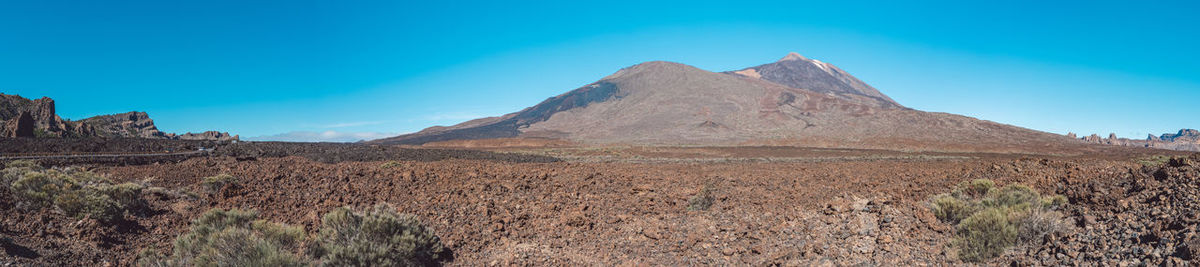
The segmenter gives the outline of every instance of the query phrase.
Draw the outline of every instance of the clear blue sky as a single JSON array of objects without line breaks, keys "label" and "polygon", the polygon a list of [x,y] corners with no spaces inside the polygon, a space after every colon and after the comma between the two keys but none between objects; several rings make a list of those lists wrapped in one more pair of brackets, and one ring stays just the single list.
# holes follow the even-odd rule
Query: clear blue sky
[{"label": "clear blue sky", "polygon": [[0,4],[0,92],[57,99],[59,115],[72,119],[133,110],[148,111],[162,130],[172,132],[223,130],[249,137],[281,134],[302,139],[365,137],[411,132],[433,125],[448,125],[476,117],[502,115],[597,80],[625,66],[652,60],[675,61],[718,72],[771,62],[792,51],[839,66],[907,106],[922,110],[954,113],[1051,132],[1110,133],[1136,138],[1200,126],[1200,7],[1195,1],[993,1],[881,2],[845,1],[782,2],[694,1],[649,3],[610,1],[546,1],[520,4],[507,1],[280,1],[272,3],[256,1],[6,1]]}]

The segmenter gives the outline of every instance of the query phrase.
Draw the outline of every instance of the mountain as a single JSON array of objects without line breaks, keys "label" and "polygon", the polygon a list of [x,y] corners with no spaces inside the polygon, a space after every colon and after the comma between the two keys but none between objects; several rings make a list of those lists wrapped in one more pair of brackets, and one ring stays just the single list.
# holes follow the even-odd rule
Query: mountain
[{"label": "mountain", "polygon": [[202,133],[188,133],[181,135],[159,131],[146,112],[130,112],[118,114],[96,116],[77,121],[64,120],[56,114],[54,100],[47,97],[34,100],[27,99],[17,95],[9,95],[0,93],[0,120],[4,121],[4,128],[0,133],[0,137],[53,137],[64,138],[87,137],[122,137],[164,139],[199,140],[237,140],[238,136],[222,132],[210,131]]},{"label": "mountain", "polygon": [[882,93],[837,67],[827,63],[807,58],[793,52],[776,62],[730,72],[726,72],[754,78],[758,78],[793,88],[803,88],[819,93],[825,93],[848,99],[853,99],[864,102],[874,102],[878,106],[884,108],[901,108],[901,105]]},{"label": "mountain", "polygon": [[[1135,147],[1142,147],[1163,149],[1185,151],[1196,151],[1200,152],[1200,130],[1190,129],[1180,129],[1176,134],[1166,133],[1159,136],[1150,135],[1144,140],[1139,140],[1123,138],[1117,138],[1115,134],[1110,134],[1108,138],[1102,138],[1095,133],[1090,136],[1079,138],[1088,143]],[[1067,136],[1074,138],[1074,134],[1072,133]]]},{"label": "mountain", "polygon": [[905,149],[1017,151],[1030,147],[1048,147],[1077,142],[1062,136],[952,114],[924,112],[906,108],[877,90],[835,66],[793,53],[776,62],[730,72],[712,72],[677,63],[657,61],[644,63],[622,69],[598,81],[546,100],[534,106],[503,116],[478,119],[447,127],[431,127],[416,133],[372,141],[384,144],[421,144],[442,141],[518,137],[554,138],[589,144],[690,145],[799,145],[829,147]]}]

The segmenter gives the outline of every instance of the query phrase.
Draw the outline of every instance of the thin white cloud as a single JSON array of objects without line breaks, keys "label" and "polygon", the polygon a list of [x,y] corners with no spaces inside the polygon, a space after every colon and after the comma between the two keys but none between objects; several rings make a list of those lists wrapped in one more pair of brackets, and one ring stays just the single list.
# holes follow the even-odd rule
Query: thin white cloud
[{"label": "thin white cloud", "polygon": [[299,142],[350,142],[367,141],[400,135],[396,133],[362,132],[340,132],[331,130],[322,132],[304,131],[296,131],[279,134],[244,138],[248,141],[276,141]]},{"label": "thin white cloud", "polygon": [[385,121],[362,121],[358,122],[349,122],[321,125],[321,128],[338,128],[353,127],[360,126],[377,125],[385,123]]}]

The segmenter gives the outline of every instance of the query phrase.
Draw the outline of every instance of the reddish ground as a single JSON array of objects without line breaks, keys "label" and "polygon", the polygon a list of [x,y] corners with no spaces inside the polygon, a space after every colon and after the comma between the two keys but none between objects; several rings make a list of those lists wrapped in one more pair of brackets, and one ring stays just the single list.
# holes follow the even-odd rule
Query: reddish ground
[{"label": "reddish ground", "polygon": [[[621,148],[546,148],[506,151],[562,157],[566,162],[520,163],[481,159],[466,160],[404,161],[384,168],[385,160],[324,163],[301,157],[260,157],[250,160],[227,156],[193,158],[180,162],[130,166],[94,166],[94,170],[120,181],[144,181],[173,190],[200,192],[196,185],[203,177],[226,173],[241,178],[240,187],[197,198],[150,195],[154,212],[118,227],[68,219],[48,211],[28,213],[7,205],[0,226],[22,251],[8,251],[5,261],[59,265],[111,263],[128,266],[142,247],[167,247],[198,215],[211,208],[257,209],[265,219],[303,226],[311,232],[319,227],[319,215],[340,206],[365,207],[386,201],[406,212],[416,214],[438,233],[456,257],[449,265],[624,265],[643,264],[666,265],[790,265],[875,263],[884,265],[957,264],[956,256],[945,244],[953,235],[950,227],[934,219],[925,206],[929,197],[965,180],[980,178],[1029,184],[1045,192],[1067,193],[1085,181],[1122,179],[1141,167],[1131,159],[1154,151],[1096,156],[1046,156],[1005,154],[907,153],[894,151],[760,147],[756,148],[675,148],[629,147]],[[709,184],[716,203],[707,211],[688,210],[688,200]]]}]

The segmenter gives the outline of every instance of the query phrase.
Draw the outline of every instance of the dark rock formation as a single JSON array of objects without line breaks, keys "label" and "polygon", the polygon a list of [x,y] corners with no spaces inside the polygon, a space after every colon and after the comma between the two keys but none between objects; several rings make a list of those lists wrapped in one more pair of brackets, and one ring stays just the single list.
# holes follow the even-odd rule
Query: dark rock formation
[{"label": "dark rock formation", "polygon": [[18,116],[5,122],[4,127],[4,137],[35,137],[35,122],[32,116],[27,112],[21,112]]},{"label": "dark rock formation", "polygon": [[[219,132],[208,132],[197,134],[188,133],[180,136],[159,131],[146,112],[131,112],[119,114],[97,116],[78,121],[64,120],[56,114],[55,100],[45,97],[34,100],[27,99],[17,95],[0,94],[0,120],[5,121],[4,137],[24,136],[25,130],[29,129],[29,137],[56,137],[60,138],[91,137],[117,138],[124,137],[162,139],[211,140],[237,140],[238,136]],[[28,116],[29,121],[20,121],[24,116]],[[31,128],[17,128],[18,126]]]},{"label": "dark rock formation", "polygon": [[1182,129],[1177,133],[1173,134],[1169,133],[1158,136],[1150,135],[1144,140],[1139,140],[1123,138],[1119,138],[1114,134],[1110,134],[1109,138],[1105,139],[1101,139],[1098,135],[1092,135],[1080,139],[1086,142],[1100,144],[1121,146],[1140,147],[1154,148],[1187,151],[1200,151],[1200,131],[1193,129]]}]

